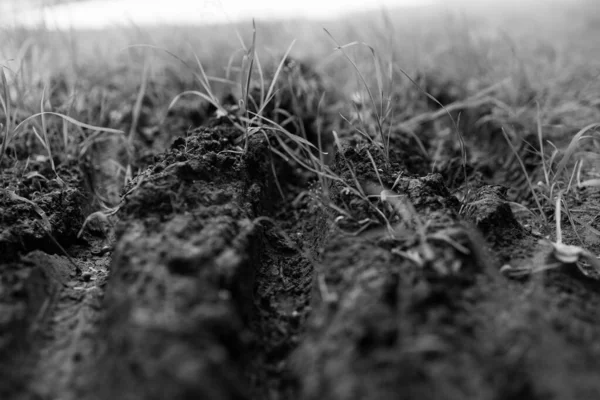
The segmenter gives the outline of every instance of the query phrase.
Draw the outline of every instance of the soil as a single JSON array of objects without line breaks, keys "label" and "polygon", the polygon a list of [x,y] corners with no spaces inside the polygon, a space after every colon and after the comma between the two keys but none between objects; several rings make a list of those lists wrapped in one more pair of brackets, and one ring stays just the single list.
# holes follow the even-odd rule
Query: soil
[{"label": "soil", "polygon": [[[191,123],[202,126],[174,139],[163,153],[146,153],[138,160],[143,169],[123,190],[112,230],[91,226],[79,232],[95,201],[84,164],[66,163],[57,170],[60,180],[21,175],[18,167],[3,169],[0,213],[0,399],[270,399],[600,399],[600,344],[600,283],[570,264],[526,279],[512,280],[499,272],[503,266],[537,265],[549,262],[552,249],[540,239],[551,231],[513,213],[508,199],[510,182],[498,171],[505,162],[495,145],[466,140],[472,154],[489,151],[490,157],[469,159],[467,183],[453,147],[436,160],[427,159],[412,140],[395,139],[388,151],[345,132],[342,147],[331,147],[330,169],[341,179],[323,181],[295,163],[281,160],[271,149],[277,142],[270,133],[250,135],[245,150],[238,130],[227,122],[194,115]],[[580,192],[579,207],[591,209],[598,194]],[[593,237],[585,237],[586,247],[597,253],[600,247]],[[574,243],[575,235],[564,218],[565,239]],[[430,136],[424,144],[431,149],[442,139]],[[311,127],[307,138],[317,140]]]}]

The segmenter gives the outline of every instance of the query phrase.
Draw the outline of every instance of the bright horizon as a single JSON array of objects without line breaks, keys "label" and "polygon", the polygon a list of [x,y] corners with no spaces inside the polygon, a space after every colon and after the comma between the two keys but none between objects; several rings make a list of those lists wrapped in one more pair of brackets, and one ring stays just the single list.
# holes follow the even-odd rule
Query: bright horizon
[{"label": "bright horizon", "polygon": [[66,29],[71,28],[99,29],[116,25],[125,25],[133,23],[137,25],[166,24],[202,24],[236,22],[244,19],[302,18],[322,19],[340,16],[345,13],[376,9],[383,7],[420,7],[442,2],[438,0],[381,0],[366,2],[362,0],[304,0],[300,2],[287,3],[280,0],[255,0],[251,1],[235,0],[172,0],[168,1],[120,0],[94,0],[82,2],[64,4],[47,8],[43,10],[24,10],[14,5],[4,4],[4,10],[0,9],[5,16],[5,20],[20,26],[36,26],[43,22],[51,29]]}]

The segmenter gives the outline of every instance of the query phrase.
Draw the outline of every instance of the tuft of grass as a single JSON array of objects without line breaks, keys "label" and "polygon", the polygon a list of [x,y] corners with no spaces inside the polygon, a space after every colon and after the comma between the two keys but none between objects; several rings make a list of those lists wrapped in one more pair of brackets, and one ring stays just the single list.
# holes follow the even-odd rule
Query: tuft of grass
[{"label": "tuft of grass", "polygon": [[[241,113],[246,115],[246,121],[250,120],[249,116],[250,90],[250,86],[256,52],[256,27],[254,19],[253,22],[253,30],[251,46],[243,57],[241,69],[241,78],[242,98],[240,101],[240,105]],[[249,124],[244,131],[244,152],[247,153],[249,140]]]},{"label": "tuft of grass", "polygon": [[509,265],[504,265],[500,271],[507,276],[515,278],[520,278],[552,269],[567,266],[576,266],[581,273],[585,276],[600,280],[600,260],[592,253],[583,247],[564,244],[563,239],[561,221],[562,221],[561,212],[563,205],[566,206],[562,197],[563,192],[559,191],[554,205],[555,213],[555,234],[556,240],[547,242],[551,245],[553,259],[546,263],[541,265],[528,265],[517,267],[513,267]]},{"label": "tuft of grass", "polygon": [[537,193],[532,184],[531,179],[528,174],[525,166],[521,158],[505,130],[502,128],[503,135],[511,150],[515,155],[520,165],[530,190],[537,206],[539,211],[540,217],[547,223],[547,219],[545,213]]},{"label": "tuft of grass", "polygon": [[[391,91],[386,100],[384,93],[383,76],[381,62],[374,48],[366,43],[357,41],[342,45],[338,42],[328,30],[324,28],[326,33],[336,45],[334,51],[340,51],[346,60],[350,63],[360,80],[369,97],[370,105],[375,116],[376,130],[380,139],[380,144],[384,158],[389,164],[389,155],[390,151],[389,147],[390,141],[391,129],[389,129],[387,135],[384,126],[387,118],[392,113],[391,100]],[[365,77],[354,60],[347,54],[346,49],[356,46],[365,46],[370,52],[375,70],[375,77],[377,85],[377,93],[379,97],[377,102]],[[374,143],[369,134],[362,131],[362,135],[369,139],[373,143]],[[360,98],[361,107],[366,108],[362,98]],[[391,120],[388,124],[392,125]],[[391,72],[390,74],[390,82],[391,80]]]},{"label": "tuft of grass", "polygon": [[576,133],[571,140],[565,151],[563,156],[556,169],[555,173],[555,177],[559,177],[566,167],[571,160],[580,142],[584,137],[587,132],[600,128],[600,123],[592,123],[583,128]]}]

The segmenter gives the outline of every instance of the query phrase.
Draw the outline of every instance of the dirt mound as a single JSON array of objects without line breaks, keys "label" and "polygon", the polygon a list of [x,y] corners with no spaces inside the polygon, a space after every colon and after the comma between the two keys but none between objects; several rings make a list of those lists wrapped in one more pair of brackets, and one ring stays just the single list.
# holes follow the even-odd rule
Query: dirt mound
[{"label": "dirt mound", "polygon": [[[88,200],[84,183],[74,177],[68,186],[34,176],[16,180],[2,194],[1,244],[5,254],[0,264],[0,349],[3,398],[117,399],[416,399],[499,399],[598,398],[599,347],[595,343],[598,330],[598,282],[572,265],[563,265],[548,273],[513,282],[499,272],[507,266],[538,266],[552,261],[552,247],[513,214],[506,188],[483,176],[465,183],[435,171],[435,161],[425,156],[414,140],[389,149],[359,140],[350,132],[341,132],[329,166],[310,172],[298,162],[303,146],[280,148],[274,132],[258,131],[247,137],[234,125],[213,121],[174,140],[165,152],[143,158],[146,166],[125,188],[116,213],[115,237],[75,240]],[[490,157],[488,168],[493,172],[503,160]]]},{"label": "dirt mound", "polygon": [[19,254],[39,249],[55,253],[61,251],[59,245],[66,246],[74,243],[79,229],[85,218],[83,210],[85,206],[86,196],[79,185],[74,185],[69,181],[55,179],[49,180],[40,174],[22,177],[14,170],[3,171],[2,177],[5,181],[5,189],[0,191],[0,251],[4,261],[15,260]]}]

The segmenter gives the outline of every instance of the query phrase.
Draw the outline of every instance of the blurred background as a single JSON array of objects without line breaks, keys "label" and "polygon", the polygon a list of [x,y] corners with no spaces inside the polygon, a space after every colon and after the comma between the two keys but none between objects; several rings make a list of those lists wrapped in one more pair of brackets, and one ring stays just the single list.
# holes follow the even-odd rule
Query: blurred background
[{"label": "blurred background", "polygon": [[259,20],[297,18],[325,19],[342,16],[346,14],[379,9],[440,8],[451,10],[464,10],[480,9],[491,11],[500,8],[517,12],[544,12],[549,7],[559,4],[577,3],[577,0],[542,1],[526,0],[517,1],[479,0],[378,0],[374,1],[356,0],[306,0],[295,2],[286,2],[278,0],[172,0],[168,1],[152,0],[0,0],[1,22],[4,26],[11,25],[31,27],[42,25],[50,29],[95,29],[133,24],[138,25],[177,24],[205,24],[237,22],[253,18]]},{"label": "blurred background", "polygon": [[173,0],[169,1],[121,0],[94,0],[88,1],[34,0],[28,1],[10,0],[4,2],[4,16],[11,16],[4,22],[24,26],[33,26],[42,23],[51,28],[103,28],[114,25],[134,24],[138,25],[159,24],[199,24],[237,22],[241,20],[253,18],[262,19],[298,17],[317,18],[326,18],[341,13],[379,7],[420,7],[429,5],[437,0],[383,0],[368,2],[361,0],[340,0],[326,1],[310,0],[298,2],[286,2],[275,0],[244,1],[240,0]]}]

